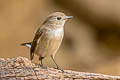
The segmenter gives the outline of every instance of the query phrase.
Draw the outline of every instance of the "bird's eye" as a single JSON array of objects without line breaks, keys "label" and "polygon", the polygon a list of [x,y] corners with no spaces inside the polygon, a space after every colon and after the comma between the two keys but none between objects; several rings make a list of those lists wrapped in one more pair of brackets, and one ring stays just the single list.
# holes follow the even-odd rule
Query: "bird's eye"
[{"label": "bird's eye", "polygon": [[62,18],[61,17],[57,17],[57,20],[61,20]]}]

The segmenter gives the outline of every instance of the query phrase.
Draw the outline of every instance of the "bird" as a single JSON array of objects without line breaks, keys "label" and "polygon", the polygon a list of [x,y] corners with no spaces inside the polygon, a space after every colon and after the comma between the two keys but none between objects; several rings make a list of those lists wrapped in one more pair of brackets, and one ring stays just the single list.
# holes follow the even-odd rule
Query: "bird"
[{"label": "bird", "polygon": [[42,60],[47,57],[49,56],[51,57],[53,61],[56,66],[57,69],[61,69],[60,68],[56,62],[54,58],[56,53],[58,50],[62,42],[64,34],[64,25],[67,20],[72,18],[74,16],[67,16],[65,13],[61,12],[53,12],[53,13],[46,17],[45,21],[42,24],[37,30],[35,34],[35,36],[32,42],[24,43],[20,44],[23,46],[27,46],[26,47],[30,48],[30,60],[33,60],[34,56],[34,54],[38,55],[39,57],[40,62],[40,66],[43,67],[43,65]]}]

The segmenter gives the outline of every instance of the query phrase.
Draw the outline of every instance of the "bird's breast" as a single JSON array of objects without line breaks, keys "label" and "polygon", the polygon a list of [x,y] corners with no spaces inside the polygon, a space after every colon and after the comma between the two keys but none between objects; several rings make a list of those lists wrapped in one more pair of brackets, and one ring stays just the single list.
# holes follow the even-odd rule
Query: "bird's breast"
[{"label": "bird's breast", "polygon": [[49,31],[48,32],[47,34],[52,37],[59,37],[63,36],[64,32],[62,28],[58,29],[57,29]]},{"label": "bird's breast", "polygon": [[45,31],[44,35],[42,35],[38,43],[37,52],[38,55],[41,56],[47,56],[55,53],[58,49],[59,48],[63,38],[64,33],[63,29],[59,29],[55,30]]}]

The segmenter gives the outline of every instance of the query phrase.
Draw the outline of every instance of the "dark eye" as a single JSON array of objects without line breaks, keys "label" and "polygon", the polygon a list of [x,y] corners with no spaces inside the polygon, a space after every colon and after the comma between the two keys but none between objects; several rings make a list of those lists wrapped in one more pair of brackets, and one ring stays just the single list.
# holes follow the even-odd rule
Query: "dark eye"
[{"label": "dark eye", "polygon": [[57,17],[57,20],[61,20],[61,17]]}]

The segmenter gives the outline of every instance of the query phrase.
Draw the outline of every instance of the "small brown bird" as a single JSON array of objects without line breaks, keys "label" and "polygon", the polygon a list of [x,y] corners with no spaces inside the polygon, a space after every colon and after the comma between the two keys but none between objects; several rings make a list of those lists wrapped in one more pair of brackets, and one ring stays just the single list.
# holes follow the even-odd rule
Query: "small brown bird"
[{"label": "small brown bird", "polygon": [[59,67],[56,62],[54,58],[56,52],[60,46],[63,39],[64,33],[64,25],[67,20],[72,18],[72,16],[66,16],[64,13],[60,12],[57,12],[53,13],[47,17],[43,23],[38,29],[32,42],[27,43],[23,43],[20,45],[26,46],[30,48],[30,59],[33,60],[34,54],[35,54],[39,56],[39,60],[41,61],[40,67],[41,65],[43,68],[42,59],[43,59],[48,56],[52,56],[51,57],[55,64],[58,70],[59,68]]}]

